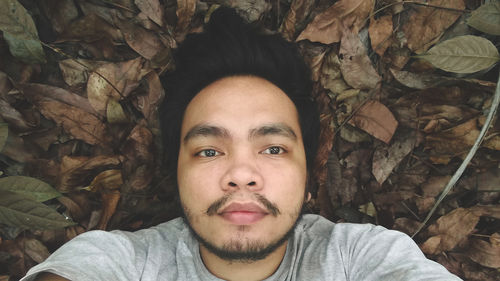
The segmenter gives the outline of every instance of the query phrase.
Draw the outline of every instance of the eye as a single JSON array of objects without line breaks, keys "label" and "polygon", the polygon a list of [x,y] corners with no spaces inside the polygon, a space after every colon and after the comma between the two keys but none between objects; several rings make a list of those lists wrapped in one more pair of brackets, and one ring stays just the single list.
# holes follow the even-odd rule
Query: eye
[{"label": "eye", "polygon": [[282,147],[276,146],[272,146],[261,152],[264,154],[270,154],[275,155],[282,154],[286,152]]},{"label": "eye", "polygon": [[196,156],[203,157],[212,157],[219,156],[221,153],[213,149],[205,149],[195,154]]}]

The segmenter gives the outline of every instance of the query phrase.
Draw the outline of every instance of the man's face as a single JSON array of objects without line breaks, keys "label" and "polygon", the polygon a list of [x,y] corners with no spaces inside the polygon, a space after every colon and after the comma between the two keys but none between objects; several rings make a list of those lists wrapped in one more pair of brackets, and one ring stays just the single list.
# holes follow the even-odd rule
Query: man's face
[{"label": "man's face", "polygon": [[237,76],[218,80],[200,91],[188,105],[184,115],[181,131],[181,141],[178,164],[178,183],[181,202],[187,221],[205,248],[222,258],[238,260],[257,260],[265,257],[266,253],[281,245],[299,217],[304,200],[306,177],[306,160],[297,111],[292,101],[278,87],[264,79],[250,76]]}]

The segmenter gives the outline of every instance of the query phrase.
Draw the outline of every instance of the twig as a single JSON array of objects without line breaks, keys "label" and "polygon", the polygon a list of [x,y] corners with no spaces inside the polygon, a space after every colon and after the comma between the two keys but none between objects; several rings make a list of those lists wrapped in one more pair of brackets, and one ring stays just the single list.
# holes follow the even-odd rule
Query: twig
[{"label": "twig", "polygon": [[416,231],[412,236],[412,238],[420,232],[424,227],[436,210],[438,206],[444,198],[449,192],[460,178],[473,157],[477,151],[482,141],[484,140],[486,133],[492,124],[492,122],[498,108],[500,101],[500,71],[499,73],[499,78],[497,82],[497,86],[489,113],[480,133],[475,142],[473,146],[460,166],[452,177],[432,208],[425,219]]}]

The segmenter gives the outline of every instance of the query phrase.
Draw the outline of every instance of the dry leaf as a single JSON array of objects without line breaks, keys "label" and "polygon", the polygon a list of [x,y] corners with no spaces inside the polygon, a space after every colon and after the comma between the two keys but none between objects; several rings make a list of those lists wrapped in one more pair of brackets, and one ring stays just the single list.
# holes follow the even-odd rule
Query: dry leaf
[{"label": "dry leaf", "polygon": [[313,42],[320,42],[324,44],[329,44],[339,42],[345,29],[348,29],[356,35],[373,9],[374,4],[374,0],[340,0],[323,12],[315,17],[312,22],[308,24],[306,28],[298,37],[296,41],[307,39]]},{"label": "dry leaf", "polygon": [[485,241],[477,239],[470,239],[469,243],[469,247],[466,252],[471,259],[476,262],[484,266],[492,268],[500,268],[500,245],[496,245],[492,243]]},{"label": "dry leaf", "polygon": [[140,57],[132,60],[116,64],[112,63],[104,65],[96,69],[89,77],[87,85],[87,93],[88,99],[93,108],[102,115],[105,115],[109,98],[117,101],[126,96],[133,88],[137,86],[141,74],[139,70],[142,66],[143,61]]},{"label": "dry leaf", "polygon": [[70,86],[75,86],[86,83],[91,72],[107,62],[101,61],[95,61],[80,59],[67,59],[59,62],[59,66],[61,70],[63,77],[64,81]]},{"label": "dry leaf", "polygon": [[280,27],[280,31],[286,39],[291,41],[295,38],[296,30],[300,28],[303,24],[307,17],[310,13],[315,3],[315,0],[294,0],[291,4],[290,8],[282,23]]},{"label": "dry leaf", "polygon": [[37,124],[31,122],[25,119],[23,115],[19,111],[13,107],[6,101],[0,97],[0,117],[12,127],[10,128],[15,128],[21,131],[27,131],[31,129],[37,125]]},{"label": "dry leaf", "polygon": [[39,2],[42,9],[46,16],[50,21],[52,26],[56,32],[60,33],[74,20],[78,17],[78,10],[75,5],[74,1],[66,0],[41,0]]},{"label": "dry leaf", "polygon": [[86,112],[94,115],[99,116],[99,114],[93,109],[88,100],[78,95],[61,88],[51,86],[42,84],[32,83],[24,83],[22,84],[18,84],[18,86],[22,91],[25,96],[31,100],[36,104],[44,100],[52,100],[69,105],[70,106],[76,107]]},{"label": "dry leaf", "polygon": [[61,35],[58,40],[58,42],[71,41],[78,40],[82,40],[86,42],[94,42],[99,40],[103,38],[111,38],[113,41],[118,42],[123,41],[122,35],[120,31],[111,25],[100,17],[93,13],[91,13],[66,26],[65,31]]},{"label": "dry leaf", "polygon": [[393,29],[392,15],[385,15],[376,20],[372,18],[370,22],[369,30],[370,40],[372,48],[379,56],[383,56],[387,48],[392,44],[390,39],[392,35]]},{"label": "dry leaf", "polygon": [[158,121],[158,108],[160,104],[163,100],[165,95],[164,89],[156,72],[152,71],[153,72],[148,73],[144,78],[147,84],[147,94],[143,95],[137,96],[137,100],[136,105],[137,109],[142,112],[149,125],[153,128],[158,128],[157,119]]},{"label": "dry leaf", "polygon": [[427,254],[438,254],[444,251],[448,251],[454,248],[458,244],[468,238],[468,235],[472,233],[479,220],[479,216],[467,209],[462,208],[458,208],[441,217],[433,224],[429,226],[428,231],[431,237],[421,245],[422,251]]},{"label": "dry leaf", "polygon": [[434,197],[439,195],[444,189],[446,185],[447,185],[451,178],[451,176],[433,176],[428,179],[421,187],[423,194],[423,196],[428,197]]},{"label": "dry leaf", "polygon": [[178,21],[177,22],[176,30],[181,33],[185,31],[186,31],[189,26],[196,9],[196,5],[197,1],[195,0],[177,0],[177,8],[176,13]]},{"label": "dry leaf", "polygon": [[141,11],[145,14],[154,22],[160,26],[163,26],[163,13],[164,9],[159,0],[134,0],[134,2]]},{"label": "dry leaf", "polygon": [[383,141],[388,144],[390,141],[396,130],[398,123],[388,108],[381,103],[376,101],[369,101],[361,107],[349,121],[349,125],[350,124],[359,128],[365,131],[373,136],[378,139]]},{"label": "dry leaf", "polygon": [[345,32],[342,38],[339,54],[341,64],[340,67],[344,79],[351,87],[359,89],[372,89],[376,87],[382,79],[375,70],[370,60],[367,55],[366,51],[357,34],[350,32]]},{"label": "dry leaf", "polygon": [[399,164],[413,149],[417,142],[415,133],[405,133],[407,134],[400,133],[394,141],[389,147],[385,145],[380,145],[375,151],[373,155],[372,169],[372,173],[376,179],[379,184],[382,185],[392,172]]},{"label": "dry leaf", "polygon": [[157,55],[160,51],[164,49],[165,47],[160,40],[156,32],[150,31],[140,26],[134,24],[127,20],[118,21],[118,25],[121,31],[123,32],[124,38],[128,45],[135,51],[143,57],[150,60]]},{"label": "dry leaf", "polygon": [[58,126],[62,126],[64,130],[70,134],[75,138],[93,145],[98,144],[104,146],[110,145],[110,139],[108,134],[106,125],[94,115],[90,114],[79,108],[56,101],[47,99],[43,99],[35,103],[45,117],[54,121]]},{"label": "dry leaf", "polygon": [[[61,165],[61,172],[58,181],[57,189],[62,192],[67,192],[87,186],[95,176],[97,172],[105,169],[116,168],[120,166],[122,162],[121,156],[98,156],[88,159],[84,159],[66,156],[63,159],[63,165]],[[74,164],[67,164],[71,161]]]},{"label": "dry leaf", "polygon": [[[402,29],[407,39],[407,45],[409,49],[418,54],[419,54],[425,51],[432,45],[437,42],[447,28],[449,27],[460,17],[461,13],[459,12],[425,6],[417,6],[405,25],[404,23]],[[430,5],[456,9],[462,10],[466,8],[463,0],[430,0],[425,3]]]}]

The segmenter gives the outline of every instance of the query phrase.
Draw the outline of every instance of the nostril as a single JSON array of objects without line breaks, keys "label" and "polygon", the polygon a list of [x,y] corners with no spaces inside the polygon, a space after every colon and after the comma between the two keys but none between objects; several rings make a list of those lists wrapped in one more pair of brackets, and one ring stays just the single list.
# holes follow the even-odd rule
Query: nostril
[{"label": "nostril", "polygon": [[253,186],[256,185],[256,182],[254,181],[248,183],[249,186]]},{"label": "nostril", "polygon": [[233,187],[237,186],[235,183],[231,182],[229,182],[229,186]]}]

